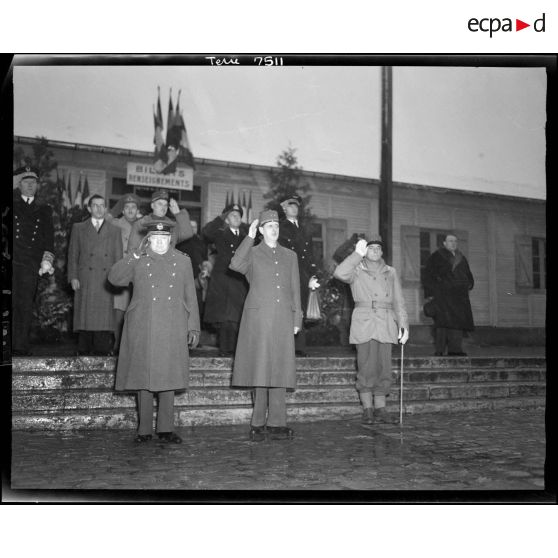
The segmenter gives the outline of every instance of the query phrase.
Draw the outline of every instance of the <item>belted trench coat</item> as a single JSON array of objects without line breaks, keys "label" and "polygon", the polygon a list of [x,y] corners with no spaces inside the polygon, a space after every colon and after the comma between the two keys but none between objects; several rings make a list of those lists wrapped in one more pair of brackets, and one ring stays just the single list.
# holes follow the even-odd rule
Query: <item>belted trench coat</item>
[{"label": "belted trench coat", "polygon": [[408,329],[408,318],[401,286],[396,270],[381,259],[377,268],[371,265],[368,260],[354,251],[338,265],[334,272],[334,277],[350,285],[355,305],[352,315],[349,342],[353,344],[359,344],[367,342],[373,339],[379,342],[396,344],[398,340],[398,328]]},{"label": "belted trench coat", "polygon": [[294,337],[294,326],[301,327],[302,317],[298,263],[296,253],[279,245],[273,249],[263,242],[254,248],[254,240],[248,235],[240,245],[231,261],[230,268],[245,275],[250,285],[242,315],[234,364],[232,384],[238,386],[279,387],[294,388],[296,384]]}]

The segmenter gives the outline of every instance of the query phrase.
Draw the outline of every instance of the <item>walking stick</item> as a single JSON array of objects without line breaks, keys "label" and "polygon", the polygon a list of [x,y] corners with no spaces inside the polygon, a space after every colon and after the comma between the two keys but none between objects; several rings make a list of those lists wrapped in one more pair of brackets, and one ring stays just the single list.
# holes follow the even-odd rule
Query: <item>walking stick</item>
[{"label": "walking stick", "polygon": [[401,426],[403,422],[403,366],[404,350],[404,346],[405,345],[401,344],[401,356],[400,361],[401,359],[400,372],[400,417],[399,422]]}]

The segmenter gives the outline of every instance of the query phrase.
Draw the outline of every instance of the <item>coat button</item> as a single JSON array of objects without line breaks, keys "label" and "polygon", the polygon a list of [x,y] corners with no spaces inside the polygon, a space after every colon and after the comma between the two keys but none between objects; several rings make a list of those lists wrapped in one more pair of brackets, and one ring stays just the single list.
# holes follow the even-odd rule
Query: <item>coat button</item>
[{"label": "coat button", "polygon": [[150,263],[147,263],[148,268],[150,265]]},{"label": "coat button", "polygon": [[231,244],[230,246],[231,248],[234,247],[234,244]]},{"label": "coat button", "polygon": [[278,264],[278,261],[275,261],[275,264]]},{"label": "coat button", "polygon": [[280,285],[277,285],[277,289],[281,288],[280,287]]},{"label": "coat button", "polygon": [[276,276],[279,276],[279,273],[276,273]]},{"label": "coat button", "polygon": [[153,288],[156,286],[154,285],[150,286]]},{"label": "coat button", "polygon": [[171,300],[171,297],[169,295],[168,300]]},{"label": "coat button", "polygon": [[177,275],[173,272],[172,275],[173,276]]},{"label": "coat button", "polygon": [[150,273],[149,276],[150,277],[153,275]]},{"label": "coat button", "polygon": [[277,302],[280,302],[280,299],[277,299]]},{"label": "coat button", "polygon": [[169,284],[169,288],[172,288],[173,287],[172,283],[170,286]]}]

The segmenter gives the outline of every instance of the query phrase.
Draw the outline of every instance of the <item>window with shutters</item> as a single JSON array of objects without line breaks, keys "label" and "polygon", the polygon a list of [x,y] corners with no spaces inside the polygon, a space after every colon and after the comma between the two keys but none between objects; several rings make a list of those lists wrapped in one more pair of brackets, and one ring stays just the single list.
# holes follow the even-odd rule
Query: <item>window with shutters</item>
[{"label": "window with shutters", "polygon": [[458,242],[458,248],[467,258],[468,246],[468,232],[463,230],[458,230],[452,231],[440,229],[433,229],[414,226],[401,226],[401,252],[402,256],[401,271],[402,283],[404,287],[419,287],[423,284],[424,272],[427,261],[431,254],[443,245],[446,235],[451,232],[457,236]]},{"label": "window with shutters", "polygon": [[515,247],[516,255],[515,259],[516,289],[518,293],[525,293],[546,292],[546,239],[538,237],[533,237],[525,235],[515,237]]}]

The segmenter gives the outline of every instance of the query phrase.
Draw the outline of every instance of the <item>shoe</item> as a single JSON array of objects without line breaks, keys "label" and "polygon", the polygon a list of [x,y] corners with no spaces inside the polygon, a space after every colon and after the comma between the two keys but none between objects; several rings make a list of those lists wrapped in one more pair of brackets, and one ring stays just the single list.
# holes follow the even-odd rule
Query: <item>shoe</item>
[{"label": "shoe", "polygon": [[251,426],[249,434],[249,437],[250,441],[257,442],[264,441],[266,437],[266,430],[265,426],[255,427],[256,426]]},{"label": "shoe", "polygon": [[389,424],[396,424],[398,421],[396,417],[388,413],[385,407],[384,407],[374,410],[374,421],[378,423]]},{"label": "shoe", "polygon": [[306,357],[309,355],[304,351],[300,350],[296,350],[295,353],[296,356],[301,357]]},{"label": "shoe", "polygon": [[88,351],[77,350],[75,353],[75,356],[89,356],[91,353]]},{"label": "shoe", "polygon": [[294,430],[288,427],[272,427],[268,426],[266,427],[268,435],[272,439],[277,439],[275,440],[284,439],[292,439],[294,436]]},{"label": "shoe", "polygon": [[467,353],[463,352],[448,352],[448,356],[456,356],[463,357],[467,356]]},{"label": "shoe", "polygon": [[374,418],[373,409],[371,408],[366,408],[363,410],[363,414],[361,422],[363,424],[370,425],[374,423]]},{"label": "shoe", "polygon": [[164,433],[158,433],[158,436],[160,440],[166,443],[173,443],[178,444],[182,443],[182,438],[179,436],[174,432],[166,432]]},{"label": "shoe", "polygon": [[144,443],[149,441],[152,439],[152,435],[151,434],[147,435],[141,435],[139,434],[135,437],[134,442],[137,443]]},{"label": "shoe", "polygon": [[220,357],[232,357],[234,356],[234,352],[230,351],[220,351],[219,354]]},{"label": "shoe", "polygon": [[435,352],[433,356],[444,356],[442,352]]}]

